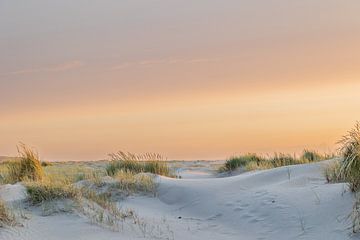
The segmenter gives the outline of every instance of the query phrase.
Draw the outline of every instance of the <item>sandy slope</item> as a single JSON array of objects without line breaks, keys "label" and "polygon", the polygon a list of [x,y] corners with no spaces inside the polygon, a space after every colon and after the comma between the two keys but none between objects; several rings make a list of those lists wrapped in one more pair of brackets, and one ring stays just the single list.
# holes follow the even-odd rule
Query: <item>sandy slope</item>
[{"label": "sandy slope", "polygon": [[[356,236],[350,236],[349,223],[346,218],[351,211],[352,201],[352,194],[346,191],[345,184],[326,184],[322,174],[322,165],[328,163],[324,162],[315,164],[301,165],[247,173],[236,176],[224,178],[174,179],[159,177],[159,193],[157,198],[143,197],[132,197],[120,203],[119,206],[132,208],[147,221],[145,237],[152,238],[159,237],[173,239],[242,239],[246,240],[261,239],[287,240],[292,239],[356,239]],[[141,239],[144,231],[134,228],[132,232],[128,227],[123,231],[115,232],[90,224],[87,219],[73,214],[59,214],[43,217],[33,209],[31,219],[26,221],[25,227],[21,227],[1,230],[0,240],[31,239],[31,240],[52,239]],[[4,187],[0,192],[0,196],[4,196]]]}]

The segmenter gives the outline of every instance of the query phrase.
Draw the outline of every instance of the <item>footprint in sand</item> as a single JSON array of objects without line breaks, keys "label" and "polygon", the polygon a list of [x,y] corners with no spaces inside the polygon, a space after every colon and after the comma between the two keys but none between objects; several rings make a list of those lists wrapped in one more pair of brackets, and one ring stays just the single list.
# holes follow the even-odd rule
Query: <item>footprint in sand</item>
[{"label": "footprint in sand", "polygon": [[220,213],[217,214],[208,218],[207,220],[214,220],[224,215]]},{"label": "footprint in sand", "polygon": [[247,219],[254,217],[253,216],[249,214],[245,214],[241,216],[245,219]]},{"label": "footprint in sand", "polygon": [[245,204],[242,204],[239,206],[245,208],[250,206],[250,204],[244,203]]},{"label": "footprint in sand", "polygon": [[267,238],[263,237],[259,237],[255,239],[259,240],[265,240]]},{"label": "footprint in sand", "polygon": [[253,214],[257,212],[257,209],[253,209],[248,212]]},{"label": "footprint in sand", "polygon": [[251,223],[256,223],[262,221],[256,218],[249,221]]},{"label": "footprint in sand", "polygon": [[258,197],[260,197],[268,194],[268,192],[266,191],[257,191],[256,193],[255,191],[255,196]]},{"label": "footprint in sand", "polygon": [[269,217],[269,214],[267,213],[263,213],[258,216],[262,218],[265,220],[265,218]]},{"label": "footprint in sand", "polygon": [[244,209],[240,207],[238,207],[233,210],[237,212],[239,211],[242,211]]}]

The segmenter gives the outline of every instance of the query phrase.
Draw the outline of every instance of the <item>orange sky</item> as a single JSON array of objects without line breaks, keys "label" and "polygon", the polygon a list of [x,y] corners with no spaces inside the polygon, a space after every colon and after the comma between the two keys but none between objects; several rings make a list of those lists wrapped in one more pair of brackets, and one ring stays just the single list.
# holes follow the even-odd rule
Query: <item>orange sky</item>
[{"label": "orange sky", "polygon": [[107,153],[119,150],[138,152],[159,152],[171,159],[223,159],[232,154],[248,152],[272,153],[276,151],[297,152],[306,147],[326,151],[335,149],[335,143],[360,117],[360,14],[360,1],[337,2],[332,0],[310,1],[209,1],[201,0],[192,2],[156,0],[122,1],[75,1],[66,0],[56,3],[29,0],[25,2],[0,1],[0,155],[16,155],[16,144],[21,141],[35,147],[46,160],[89,160],[105,158]]}]

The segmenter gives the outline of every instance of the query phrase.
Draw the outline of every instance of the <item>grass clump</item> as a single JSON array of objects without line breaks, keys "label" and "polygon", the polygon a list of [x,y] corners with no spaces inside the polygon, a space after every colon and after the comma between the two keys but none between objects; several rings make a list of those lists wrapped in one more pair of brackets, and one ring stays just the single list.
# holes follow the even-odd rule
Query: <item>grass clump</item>
[{"label": "grass clump", "polygon": [[0,184],[6,184],[8,179],[8,170],[9,172],[8,164],[9,162],[7,161],[5,162],[1,162],[0,165]]},{"label": "grass clump", "polygon": [[14,216],[9,210],[6,206],[6,205],[1,199],[0,202],[0,227],[11,226],[15,225],[16,223],[15,217]]},{"label": "grass clump", "polygon": [[353,205],[353,210],[350,215],[352,222],[352,229],[354,233],[360,232],[360,198],[358,194],[360,187],[360,124],[358,121],[353,128],[345,135],[342,138],[338,143],[340,144],[339,152],[340,152],[342,159],[338,162],[333,165],[326,168],[325,171],[325,176],[328,182],[347,182],[351,191],[355,193],[355,201]]},{"label": "grass clump", "polygon": [[360,188],[360,123],[358,121],[354,128],[349,131],[339,142],[341,144],[340,151],[343,158],[340,168],[340,173],[350,185],[350,189],[354,192],[358,191]]},{"label": "grass clump", "polygon": [[314,162],[324,160],[326,157],[320,154],[316,151],[305,149],[303,152],[302,156],[299,158],[305,161],[307,160],[309,162]]},{"label": "grass clump", "polygon": [[29,180],[35,181],[42,180],[44,174],[38,154],[31,149],[26,146],[25,144],[21,143],[18,147],[19,158],[8,162],[7,165],[8,171],[5,181],[9,183],[15,183],[20,181]]},{"label": "grass clump", "polygon": [[42,167],[45,167],[52,166],[52,163],[46,161],[42,161],[41,164]]},{"label": "grass clump", "polygon": [[345,182],[346,180],[340,170],[341,170],[341,164],[339,161],[335,161],[327,166],[324,170],[324,175],[328,183],[334,183]]},{"label": "grass clump", "polygon": [[247,171],[256,170],[261,170],[275,168],[284,166],[293,165],[304,163],[290,154],[279,153],[275,153],[273,156],[258,158],[261,160],[256,162],[251,162],[246,165],[245,168]]},{"label": "grass clump", "polygon": [[137,192],[146,193],[151,193],[155,194],[156,190],[156,184],[153,176],[141,173],[136,175],[129,171],[119,170],[114,177],[118,182],[118,184],[116,184],[117,189],[118,188],[122,191],[128,194],[137,193]]},{"label": "grass clump", "polygon": [[319,154],[315,151],[304,150],[300,158],[298,158],[289,154],[280,153],[276,153],[271,156],[263,157],[256,154],[249,154],[237,156],[232,157],[226,161],[224,165],[220,167],[219,172],[230,172],[239,168],[243,168],[243,169],[248,171],[255,170],[259,170],[275,168],[285,166],[301,164],[320,161],[326,159],[326,157]]},{"label": "grass clump", "polygon": [[135,174],[137,173],[146,172],[170,177],[174,176],[165,159],[159,154],[153,153],[139,154],[128,153],[120,151],[116,153],[109,154],[111,161],[106,168],[106,171],[109,176],[114,176],[117,172],[121,170],[131,172]]},{"label": "grass clump", "polygon": [[232,171],[242,167],[245,167],[251,165],[256,165],[261,161],[263,161],[262,157],[258,156],[259,155],[249,153],[249,154],[238,156],[234,156],[226,160],[225,164],[220,169],[220,171]]},{"label": "grass clump", "polygon": [[63,200],[71,200],[72,204],[70,210],[77,210],[77,212],[86,216],[93,222],[102,226],[116,229],[119,221],[123,221],[127,218],[132,217],[134,213],[131,211],[124,211],[118,208],[115,202],[111,202],[111,194],[106,192],[104,193],[99,193],[93,190],[86,188],[75,188],[70,184],[66,185],[58,182],[49,182],[40,181],[36,182],[26,182],[25,184],[28,195],[28,201],[33,205],[38,205],[46,203],[55,203],[52,210],[56,210],[56,202],[52,201]]},{"label": "grass clump", "polygon": [[59,200],[66,199],[74,199],[78,197],[79,196],[79,192],[74,188],[70,185],[65,185],[60,183],[46,182],[27,182],[25,186],[26,186],[26,190],[28,195],[28,199],[30,203],[34,205],[43,203],[47,201]]},{"label": "grass clump", "polygon": [[53,182],[58,182],[68,184],[74,183],[78,181],[95,177],[104,176],[106,175],[106,171],[104,169],[105,164],[100,166],[93,165],[96,163],[84,162],[63,162],[59,163],[52,163],[51,165],[44,168],[45,175],[45,179],[47,179]]},{"label": "grass clump", "polygon": [[281,167],[283,166],[294,165],[298,164],[307,163],[307,161],[304,161],[300,159],[297,159],[296,157],[289,154],[277,153],[275,153],[273,157],[271,157],[269,161],[271,162],[271,168]]}]

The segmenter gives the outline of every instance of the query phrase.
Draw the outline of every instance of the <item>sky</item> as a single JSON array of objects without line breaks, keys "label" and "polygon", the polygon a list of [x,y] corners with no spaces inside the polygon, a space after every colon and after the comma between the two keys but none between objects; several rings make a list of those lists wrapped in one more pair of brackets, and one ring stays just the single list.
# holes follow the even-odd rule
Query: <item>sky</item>
[{"label": "sky", "polygon": [[21,141],[36,149],[43,160],[94,160],[106,158],[108,153],[120,150],[139,153],[158,152],[171,159],[224,159],[232,155],[250,152],[266,154],[277,152],[297,153],[306,148],[329,152],[337,149],[336,141],[360,119],[360,1],[314,0],[293,1],[281,0],[200,0],[194,1],[172,0],[63,0],[59,1],[31,0],[0,0],[0,155],[16,155],[16,145]]}]

